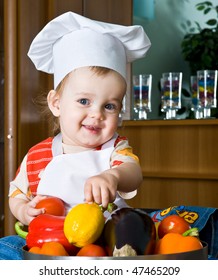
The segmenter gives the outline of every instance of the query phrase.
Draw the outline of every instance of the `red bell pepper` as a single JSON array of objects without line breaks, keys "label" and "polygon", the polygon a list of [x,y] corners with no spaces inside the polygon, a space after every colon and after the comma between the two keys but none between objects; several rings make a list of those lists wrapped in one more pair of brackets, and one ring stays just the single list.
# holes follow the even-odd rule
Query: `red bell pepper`
[{"label": "red bell pepper", "polygon": [[[45,242],[55,241],[61,243],[65,248],[70,255],[75,255],[73,254],[77,252],[78,248],[68,242],[67,238],[65,237],[63,229],[64,225],[65,216],[58,216],[47,214],[41,214],[35,218],[31,221],[28,227],[28,232],[26,235],[26,243],[28,248],[35,247],[40,247],[40,249]],[[20,236],[22,231],[20,228],[20,232],[16,231]]]}]

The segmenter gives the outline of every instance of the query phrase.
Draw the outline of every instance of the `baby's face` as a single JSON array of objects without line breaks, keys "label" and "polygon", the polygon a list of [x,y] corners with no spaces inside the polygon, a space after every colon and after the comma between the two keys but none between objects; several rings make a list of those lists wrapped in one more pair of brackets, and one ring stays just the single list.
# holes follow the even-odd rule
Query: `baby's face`
[{"label": "baby's face", "polygon": [[81,146],[89,148],[95,148],[109,140],[115,132],[118,126],[119,116],[122,106],[122,101],[126,91],[126,84],[121,75],[116,72],[112,71],[104,75],[97,74],[87,67],[83,67],[73,71],[67,79],[58,103],[59,109],[59,113],[60,125],[64,143],[72,145]]}]

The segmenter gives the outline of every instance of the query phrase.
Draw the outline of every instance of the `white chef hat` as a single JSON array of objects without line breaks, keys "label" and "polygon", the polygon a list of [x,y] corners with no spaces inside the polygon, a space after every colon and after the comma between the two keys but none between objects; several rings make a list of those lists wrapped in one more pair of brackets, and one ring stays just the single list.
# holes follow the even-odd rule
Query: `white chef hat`
[{"label": "white chef hat", "polygon": [[37,69],[47,73],[54,74],[54,88],[56,88],[63,78],[74,69],[86,66],[100,66],[112,69],[116,71],[126,78],[126,64],[140,58],[144,57],[151,44],[149,39],[141,26],[125,26],[95,21],[72,12],[67,12],[49,22],[38,34],[33,41],[29,50],[28,55]]}]

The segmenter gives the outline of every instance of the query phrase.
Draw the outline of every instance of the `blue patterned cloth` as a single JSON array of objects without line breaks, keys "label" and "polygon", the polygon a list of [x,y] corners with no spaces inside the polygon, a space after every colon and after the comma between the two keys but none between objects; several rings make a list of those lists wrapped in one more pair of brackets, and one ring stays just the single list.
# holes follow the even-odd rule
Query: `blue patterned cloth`
[{"label": "blue patterned cloth", "polygon": [[152,211],[148,213],[152,218],[154,222],[160,221],[167,216],[174,214],[176,214],[182,217],[193,227],[198,227],[200,240],[206,242],[208,245],[208,251],[209,259],[218,259],[218,209],[216,208],[205,207],[191,206],[175,206],[171,207],[165,209]]},{"label": "blue patterned cloth", "polygon": [[22,249],[25,244],[26,246],[26,240],[17,235],[12,235],[14,236],[8,236],[1,238],[0,239],[0,260],[22,260],[23,258],[23,254]]}]

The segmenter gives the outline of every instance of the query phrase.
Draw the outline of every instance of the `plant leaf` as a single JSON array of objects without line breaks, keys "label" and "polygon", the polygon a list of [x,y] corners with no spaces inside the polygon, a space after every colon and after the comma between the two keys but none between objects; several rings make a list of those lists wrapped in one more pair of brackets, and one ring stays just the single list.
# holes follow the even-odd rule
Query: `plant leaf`
[{"label": "plant leaf", "polygon": [[210,6],[208,9],[207,7],[204,11],[204,14],[208,14],[211,10]]},{"label": "plant leaf", "polygon": [[190,22],[192,21],[188,20],[186,22],[187,26],[189,26],[190,27],[192,23]]},{"label": "plant leaf", "polygon": [[215,19],[211,19],[207,21],[206,24],[212,26],[217,24],[217,20]]},{"label": "plant leaf", "polygon": [[197,7],[196,5],[197,10],[201,11],[205,9],[205,6],[201,5],[203,6],[199,6]]}]

